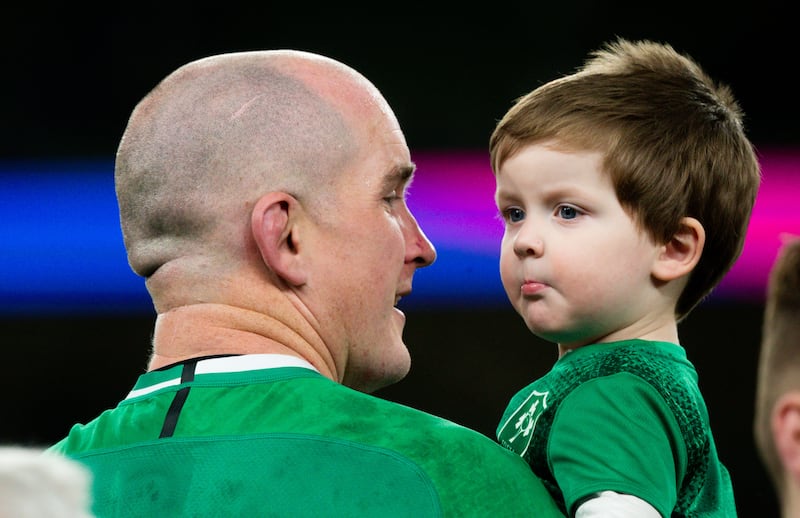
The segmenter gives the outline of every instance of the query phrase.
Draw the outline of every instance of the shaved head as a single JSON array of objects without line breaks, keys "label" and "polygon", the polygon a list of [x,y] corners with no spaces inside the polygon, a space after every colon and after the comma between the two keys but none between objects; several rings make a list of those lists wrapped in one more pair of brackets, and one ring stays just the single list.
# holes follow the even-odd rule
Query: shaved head
[{"label": "shaved head", "polygon": [[253,203],[266,192],[283,190],[320,214],[333,190],[329,188],[360,151],[356,116],[367,110],[388,110],[375,87],[355,71],[335,61],[317,55],[296,51],[258,51],[220,55],[192,62],[171,73],[138,104],[132,114],[116,155],[115,181],[123,235],[131,267],[138,274],[148,278],[168,262],[181,258],[196,257],[205,269],[224,266],[216,260],[235,261],[235,248],[242,247]]}]

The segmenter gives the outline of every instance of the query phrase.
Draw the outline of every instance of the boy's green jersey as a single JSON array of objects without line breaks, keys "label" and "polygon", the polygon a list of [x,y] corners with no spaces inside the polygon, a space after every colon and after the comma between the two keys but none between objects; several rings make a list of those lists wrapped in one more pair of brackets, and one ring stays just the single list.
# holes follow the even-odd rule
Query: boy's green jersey
[{"label": "boy's green jersey", "polygon": [[527,460],[557,500],[572,512],[581,500],[594,493],[606,490],[633,495],[649,503],[664,516],[734,517],[737,513],[729,473],[719,459],[711,431],[706,406],[698,385],[697,373],[680,346],[673,343],[629,340],[611,343],[594,344],[575,349],[559,359],[548,373],[516,394],[511,400],[497,429],[497,436],[501,443]]},{"label": "boy's green jersey", "polygon": [[117,516],[342,516],[365,517],[562,516],[546,489],[522,460],[479,433],[437,417],[348,388],[325,377],[297,358],[279,355],[245,355],[194,360],[143,374],[125,401],[85,425],[74,425],[68,436],[51,448],[87,464],[94,474],[94,512],[101,518]]}]

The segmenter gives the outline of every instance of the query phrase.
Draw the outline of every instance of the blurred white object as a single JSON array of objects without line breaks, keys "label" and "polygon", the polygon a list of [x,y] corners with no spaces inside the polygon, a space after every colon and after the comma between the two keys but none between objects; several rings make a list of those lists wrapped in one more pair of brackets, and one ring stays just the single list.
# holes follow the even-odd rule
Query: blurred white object
[{"label": "blurred white object", "polygon": [[33,447],[11,446],[0,446],[0,518],[93,518],[91,511],[91,474],[87,468],[77,462],[57,454]]}]

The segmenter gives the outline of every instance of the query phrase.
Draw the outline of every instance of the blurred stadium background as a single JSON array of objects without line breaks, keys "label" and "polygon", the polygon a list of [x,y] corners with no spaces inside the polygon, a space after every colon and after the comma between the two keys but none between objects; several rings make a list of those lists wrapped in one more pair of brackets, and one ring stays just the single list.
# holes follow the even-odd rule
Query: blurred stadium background
[{"label": "blurred stadium background", "polygon": [[698,59],[712,75],[732,87],[746,114],[746,128],[761,157],[764,180],[743,256],[719,290],[680,325],[683,344],[699,372],[720,453],[733,478],[741,516],[777,516],[774,495],[753,448],[751,422],[765,280],[783,234],[800,235],[800,134],[793,68],[798,49],[793,18],[782,4],[762,2],[738,11],[730,4],[617,2],[613,6],[587,0],[558,2],[495,2],[474,9],[448,2],[373,4],[265,2],[243,6],[143,2],[89,7],[75,4],[7,6],[1,40],[4,58],[0,147],[0,333],[4,345],[0,373],[2,420],[0,443],[47,444],[63,436],[73,422],[87,420],[122,398],[145,367],[154,315],[141,280],[128,270],[119,232],[113,188],[113,154],[131,108],[163,76],[185,62],[214,53],[265,48],[294,48],[320,52],[350,64],[373,80],[394,107],[419,168],[409,203],[440,254],[437,263],[417,275],[414,294],[403,302],[407,314],[406,337],[414,359],[410,376],[377,395],[440,414],[491,436],[506,402],[516,390],[548,370],[556,358],[555,346],[533,338],[505,300],[496,267],[500,230],[494,211],[486,144],[495,122],[519,95],[580,65],[588,51],[616,35],[665,41]]}]

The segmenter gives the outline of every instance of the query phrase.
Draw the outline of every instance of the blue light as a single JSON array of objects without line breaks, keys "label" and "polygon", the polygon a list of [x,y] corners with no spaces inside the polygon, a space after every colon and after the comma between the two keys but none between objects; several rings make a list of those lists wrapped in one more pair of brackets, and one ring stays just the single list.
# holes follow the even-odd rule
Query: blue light
[{"label": "blue light", "polygon": [[113,162],[98,160],[54,163],[36,162],[4,163],[0,165],[0,314],[78,313],[153,312],[142,280],[129,270],[121,236],[113,183]]},{"label": "blue light", "polygon": [[[143,280],[129,269],[121,235],[113,181],[113,162],[109,160],[84,160],[78,161],[0,163],[0,315],[153,314],[153,308]],[[506,304],[499,278],[496,255],[474,249],[474,243],[464,249],[453,243],[453,236],[446,237],[447,228],[436,232],[438,259],[433,266],[419,271],[415,277],[414,293],[400,303],[405,308],[423,308]]]},{"label": "blue light", "polygon": [[[130,271],[122,241],[114,189],[112,160],[0,162],[0,315],[154,314],[143,280]],[[500,281],[498,265],[502,226],[497,219],[493,199],[494,181],[485,151],[445,151],[411,154],[418,167],[409,197],[409,206],[437,250],[438,258],[433,265],[416,272],[412,294],[401,301],[401,307],[411,309],[494,307],[510,308]],[[762,152],[762,170],[764,178],[751,222],[742,256],[715,292],[715,298],[762,300],[768,272],[784,234],[800,235],[800,214],[784,210],[800,199],[800,186],[797,175],[800,151]]]}]

